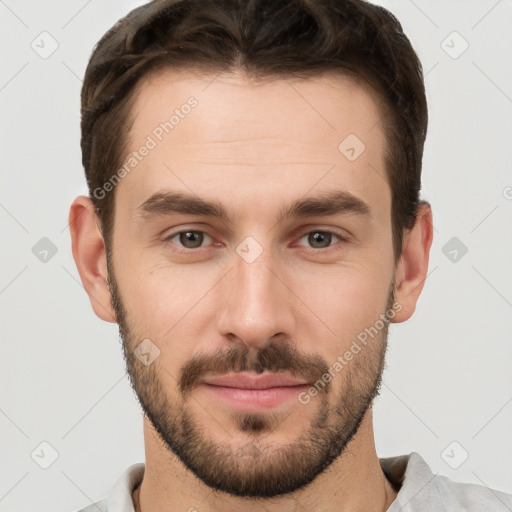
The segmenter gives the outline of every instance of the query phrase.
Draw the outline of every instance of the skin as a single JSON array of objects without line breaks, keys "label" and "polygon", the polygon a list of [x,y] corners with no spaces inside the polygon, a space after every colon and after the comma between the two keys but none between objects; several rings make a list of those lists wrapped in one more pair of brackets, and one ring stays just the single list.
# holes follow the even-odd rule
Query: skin
[{"label": "skin", "polygon": [[[294,350],[289,369],[311,357],[331,367],[365,328],[371,327],[394,301],[401,306],[390,322],[404,322],[412,316],[426,277],[432,237],[432,214],[429,204],[422,204],[414,227],[404,234],[404,246],[398,265],[394,264],[391,231],[391,190],[386,182],[383,155],[386,142],[380,127],[380,109],[375,95],[346,77],[324,75],[311,80],[284,79],[254,83],[241,73],[203,76],[187,71],[162,71],[145,79],[137,91],[128,150],[135,151],[152,131],[193,95],[199,103],[115,188],[116,208],[112,259],[108,264],[100,224],[89,197],[77,196],[70,209],[72,249],[80,276],[97,317],[109,322],[119,321],[130,378],[145,411],[144,424],[146,467],[143,483],[132,494],[136,511],[153,512],[160,510],[246,511],[386,511],[398,494],[383,474],[375,449],[371,402],[378,389],[386,349],[387,327],[333,378],[327,391],[314,396],[307,405],[294,398],[260,414],[257,418],[213,398],[196,380],[187,395],[180,391],[185,365],[203,355],[216,369],[225,359],[215,357],[216,350],[246,355],[251,363],[272,344]],[[179,440],[192,456],[194,449],[181,422],[186,416],[204,449],[220,448],[203,469],[235,485],[237,476],[250,475],[262,483],[267,472],[281,468],[277,455],[290,456],[289,475],[303,462],[307,468],[314,436],[325,440],[330,427],[342,441],[338,456],[308,481],[287,492],[261,498],[214,488],[172,451],[171,441]],[[165,188],[220,202],[233,215],[229,223],[207,216],[171,214],[144,220],[136,209],[154,193]],[[279,219],[281,209],[295,200],[333,190],[348,191],[370,205],[371,216],[347,213],[319,217]],[[366,149],[355,161],[349,161],[337,147],[351,132],[364,142]],[[182,230],[206,232],[202,248],[186,250],[179,238],[163,239]],[[149,339],[161,351],[153,363],[146,367],[133,354],[142,339]],[[235,250],[248,235],[256,240],[263,252],[250,264]],[[345,242],[334,236],[328,248],[312,247],[308,233],[329,230],[347,238]],[[322,411],[327,411],[322,429],[318,423]],[[199,365],[199,376],[206,376],[206,366]],[[351,415],[361,414],[357,424],[351,422]]]}]

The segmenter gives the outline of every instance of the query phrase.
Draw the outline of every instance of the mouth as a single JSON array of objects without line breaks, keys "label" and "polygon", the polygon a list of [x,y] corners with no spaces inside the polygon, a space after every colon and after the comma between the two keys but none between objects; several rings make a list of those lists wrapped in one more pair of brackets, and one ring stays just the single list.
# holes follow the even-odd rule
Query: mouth
[{"label": "mouth", "polygon": [[206,378],[202,380],[200,387],[214,399],[242,411],[256,411],[274,408],[294,398],[296,399],[299,393],[303,391],[309,386],[308,382],[282,374],[269,374],[253,375],[245,373],[240,373]]}]

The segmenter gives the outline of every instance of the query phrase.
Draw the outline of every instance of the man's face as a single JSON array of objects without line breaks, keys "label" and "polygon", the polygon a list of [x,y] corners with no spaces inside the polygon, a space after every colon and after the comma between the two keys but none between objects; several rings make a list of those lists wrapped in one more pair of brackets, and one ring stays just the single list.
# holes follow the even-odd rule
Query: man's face
[{"label": "man's face", "polygon": [[[370,94],[347,78],[324,77],[313,80],[280,80],[254,84],[235,76],[197,77],[187,73],[165,72],[146,80],[136,98],[129,150],[145,154],[116,187],[116,210],[109,272],[113,302],[123,340],[128,372],[145,413],[169,450],[209,486],[235,495],[268,497],[293,491],[311,482],[340,455],[367,415],[379,387],[385,355],[388,322],[381,320],[392,312],[394,268],[391,229],[391,196],[384,167],[385,138],[380,128],[378,106]],[[184,200],[166,201],[154,194],[173,193],[216,204],[226,212],[223,219]],[[214,381],[220,376],[249,376],[249,381]],[[293,203],[320,198],[320,204],[305,203],[285,214]],[[289,379],[273,382],[256,379],[267,374]],[[162,126],[178,108],[172,128]],[[182,108],[191,96],[198,102],[191,108]],[[363,152],[355,136],[366,145]]]}]

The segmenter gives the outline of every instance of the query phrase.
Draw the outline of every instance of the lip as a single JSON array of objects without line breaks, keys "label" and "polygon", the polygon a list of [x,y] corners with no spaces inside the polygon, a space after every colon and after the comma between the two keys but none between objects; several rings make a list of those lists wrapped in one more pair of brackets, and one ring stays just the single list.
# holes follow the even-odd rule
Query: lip
[{"label": "lip", "polygon": [[212,398],[240,411],[253,412],[274,408],[294,398],[296,403],[298,394],[309,386],[309,382],[281,374],[252,375],[246,374],[233,374],[222,376],[212,377],[203,379],[201,388]]},{"label": "lip", "polygon": [[286,387],[303,386],[309,383],[303,380],[298,379],[282,374],[266,374],[254,375],[239,373],[213,377],[203,379],[203,383],[215,386],[229,387],[233,388],[255,390],[259,390],[280,387]]}]

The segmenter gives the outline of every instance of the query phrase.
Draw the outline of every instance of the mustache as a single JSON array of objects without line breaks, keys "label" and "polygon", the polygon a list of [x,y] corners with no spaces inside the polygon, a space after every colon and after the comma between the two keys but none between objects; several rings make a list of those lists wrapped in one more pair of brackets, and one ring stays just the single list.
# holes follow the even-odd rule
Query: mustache
[{"label": "mustache", "polygon": [[[180,391],[184,395],[190,392],[206,375],[223,375],[228,373],[253,372],[260,374],[266,371],[273,373],[287,373],[295,377],[304,379],[311,383],[315,382],[328,372],[329,367],[320,356],[312,354],[303,354],[297,351],[294,347],[287,343],[273,340],[255,352],[248,349],[246,345],[239,344],[228,349],[219,349],[209,356],[205,354],[194,357],[183,366],[180,371],[179,385]],[[330,389],[331,384],[329,381],[322,390],[326,392]]]}]

